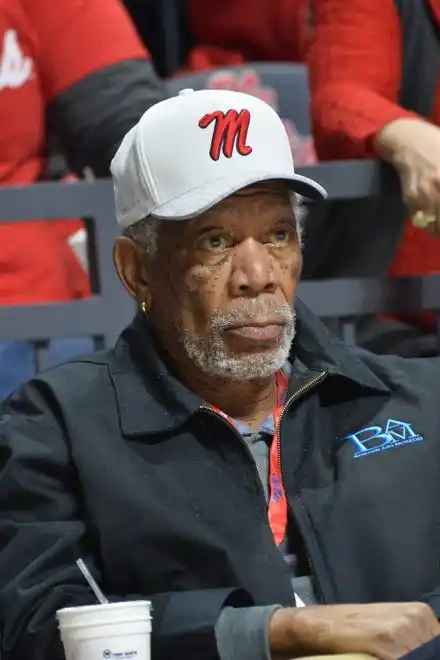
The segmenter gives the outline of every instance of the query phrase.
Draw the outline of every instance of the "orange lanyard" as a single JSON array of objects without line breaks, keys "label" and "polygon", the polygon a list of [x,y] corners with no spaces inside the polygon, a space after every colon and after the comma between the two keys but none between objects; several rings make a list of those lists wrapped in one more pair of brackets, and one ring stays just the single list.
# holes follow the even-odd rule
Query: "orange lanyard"
[{"label": "orange lanyard", "polygon": [[[269,492],[268,515],[269,522],[274,538],[276,545],[279,546],[286,536],[288,512],[287,501],[282,479],[280,460],[279,441],[277,432],[281,414],[284,406],[282,403],[284,393],[287,391],[288,383],[285,373],[281,370],[276,373],[277,399],[277,406],[273,414],[274,424],[274,433],[270,449],[269,472]],[[234,421],[227,415],[217,408],[210,406],[217,412],[225,418],[235,427]]]}]

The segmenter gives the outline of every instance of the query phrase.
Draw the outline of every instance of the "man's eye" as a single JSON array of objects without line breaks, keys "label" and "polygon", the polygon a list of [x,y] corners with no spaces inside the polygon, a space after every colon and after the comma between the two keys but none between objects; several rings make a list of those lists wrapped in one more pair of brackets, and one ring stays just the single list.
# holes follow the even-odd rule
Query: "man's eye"
[{"label": "man's eye", "polygon": [[207,250],[215,252],[222,251],[227,247],[228,243],[226,237],[221,235],[213,235],[205,237],[202,241],[202,247]]},{"label": "man's eye", "polygon": [[269,239],[270,243],[283,245],[288,243],[292,239],[293,233],[292,231],[286,228],[279,228],[270,234]]}]

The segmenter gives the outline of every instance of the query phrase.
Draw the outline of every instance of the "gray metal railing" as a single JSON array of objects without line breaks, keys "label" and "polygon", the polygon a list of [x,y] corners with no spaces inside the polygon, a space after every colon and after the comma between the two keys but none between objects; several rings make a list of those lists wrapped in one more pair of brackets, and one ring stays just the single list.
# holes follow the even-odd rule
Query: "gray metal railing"
[{"label": "gray metal railing", "polygon": [[[94,182],[36,184],[30,187],[0,188],[0,222],[16,222],[43,219],[82,217],[86,220],[89,238],[89,257],[92,285],[92,297],[86,300],[29,306],[0,307],[0,341],[18,339],[42,342],[50,338],[80,335],[90,335],[106,346],[112,345],[120,331],[133,315],[133,304],[123,290],[114,272],[112,261],[112,244],[118,232],[114,212],[112,186],[108,179]],[[440,274],[425,277],[386,279],[351,279],[302,282],[298,295],[320,317],[348,319],[341,333],[350,340],[351,317],[379,313],[403,313],[440,308]],[[397,177],[391,169],[375,161],[342,161],[301,168],[297,171],[317,180],[327,188],[329,200],[363,198],[374,195],[399,195],[400,191]]]},{"label": "gray metal railing", "polygon": [[[18,222],[44,219],[85,218],[89,240],[89,259],[92,295],[89,299],[60,303],[12,306],[0,306],[0,341],[19,340],[32,340],[43,347],[47,339],[86,335],[94,337],[97,345],[112,346],[124,324],[133,316],[133,305],[123,290],[114,271],[112,261],[112,245],[117,232],[111,181],[105,180],[93,182],[63,183],[46,183],[25,187],[0,188],[0,222]],[[40,352],[40,365],[44,366],[44,353]],[[38,244],[33,249],[38,250]]]},{"label": "gray metal railing", "polygon": [[374,160],[349,160],[343,161],[320,163],[311,166],[295,168],[297,172],[315,179],[326,188],[329,201],[348,199],[358,199],[373,196],[383,196],[400,195],[400,186],[398,178],[394,170],[390,167]]}]

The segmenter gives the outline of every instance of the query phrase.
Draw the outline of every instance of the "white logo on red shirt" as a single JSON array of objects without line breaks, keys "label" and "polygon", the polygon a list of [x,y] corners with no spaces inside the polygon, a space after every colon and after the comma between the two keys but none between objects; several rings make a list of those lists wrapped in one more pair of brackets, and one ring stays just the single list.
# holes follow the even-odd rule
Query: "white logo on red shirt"
[{"label": "white logo on red shirt", "polygon": [[2,53],[0,59],[0,90],[8,88],[15,89],[23,85],[32,77],[33,62],[31,58],[25,56],[21,50],[16,30],[10,29],[5,32],[4,36]]}]

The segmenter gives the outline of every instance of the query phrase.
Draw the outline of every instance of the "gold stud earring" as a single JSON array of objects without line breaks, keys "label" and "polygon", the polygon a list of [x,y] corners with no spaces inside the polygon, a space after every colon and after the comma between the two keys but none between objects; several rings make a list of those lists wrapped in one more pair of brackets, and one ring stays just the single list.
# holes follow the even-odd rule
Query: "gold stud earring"
[{"label": "gold stud earring", "polygon": [[152,300],[151,293],[146,291],[144,299],[140,305],[141,309],[144,314],[148,314],[150,312],[152,304]]}]

